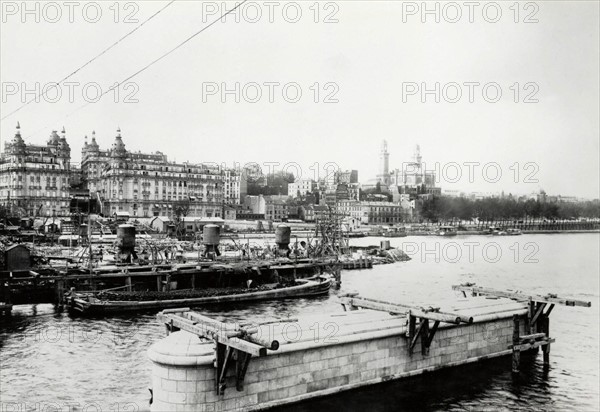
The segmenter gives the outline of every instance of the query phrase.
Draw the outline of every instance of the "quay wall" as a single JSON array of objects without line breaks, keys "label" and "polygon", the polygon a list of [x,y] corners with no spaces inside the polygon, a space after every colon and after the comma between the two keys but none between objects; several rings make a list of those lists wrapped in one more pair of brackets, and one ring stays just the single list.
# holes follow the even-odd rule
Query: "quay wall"
[{"label": "quay wall", "polygon": [[[197,337],[186,332],[176,332],[161,341],[163,348],[149,349],[149,357],[153,361],[152,372],[153,401],[151,411],[222,411],[259,410],[348,390],[359,387],[421,374],[443,368],[456,366],[512,353],[507,347],[512,343],[513,321],[511,316],[491,321],[451,327],[440,326],[431,343],[429,354],[422,355],[420,337],[411,356],[408,350],[409,340],[406,336],[405,329],[394,328],[363,336],[359,334],[340,336],[337,342],[304,342],[282,345],[278,351],[270,351],[267,357],[251,358],[242,391],[236,391],[235,368],[231,368],[227,375],[227,387],[223,396],[216,396],[215,386],[214,349],[212,344],[204,344],[202,349],[195,348],[194,343],[200,341]],[[520,334],[524,333],[524,322],[520,322],[521,326]],[[178,353],[175,347],[183,348],[185,353]]]}]

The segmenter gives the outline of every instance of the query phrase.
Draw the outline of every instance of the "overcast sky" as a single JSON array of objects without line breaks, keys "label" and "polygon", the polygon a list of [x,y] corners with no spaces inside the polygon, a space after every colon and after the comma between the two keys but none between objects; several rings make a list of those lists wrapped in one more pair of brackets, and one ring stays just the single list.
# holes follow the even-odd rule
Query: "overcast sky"
[{"label": "overcast sky", "polygon": [[[243,6],[239,23],[234,16],[216,24],[134,78],[116,99],[111,91],[98,102],[85,105],[83,86],[89,83],[86,99],[93,101],[96,83],[105,91],[116,82],[122,81],[208,24],[233,3],[176,1],[130,36],[69,79],[74,82],[74,102],[70,102],[66,86],[56,103],[54,92],[1,121],[2,144],[13,136],[17,120],[27,143],[44,143],[52,129],[66,128],[74,160],[79,161],[84,138],[94,130],[101,148],[112,145],[118,125],[129,150],[161,151],[176,161],[253,162],[296,162],[302,166],[304,177],[315,174],[309,166],[319,163],[322,175],[327,161],[346,169],[358,169],[361,182],[376,176],[381,139],[388,140],[391,169],[409,161],[415,144],[420,144],[426,167],[439,170],[442,188],[472,191],[526,193],[544,188],[548,193],[599,198],[599,2],[589,1],[522,3],[517,16],[511,2],[500,3],[501,16],[495,24],[497,7],[482,1],[472,12],[460,1],[461,19],[456,18],[458,8],[428,1],[429,8],[440,8],[440,22],[436,24],[434,15],[420,16],[421,2],[365,1],[299,2],[287,7],[285,3],[254,2]],[[103,14],[95,24],[95,7],[79,3],[70,22],[68,6],[58,1],[63,16],[56,18],[56,9],[39,4],[40,23],[34,14],[23,14],[21,2],[2,1],[1,51],[2,117],[22,106],[22,90],[62,79],[166,5],[164,1],[146,1],[127,8],[122,2],[117,16],[111,2],[99,3]],[[436,103],[434,94],[421,95],[414,87],[434,89],[436,81],[440,83],[440,102]],[[240,103],[232,93],[223,97],[214,87],[234,89],[239,82]],[[468,82],[478,82],[470,103]],[[298,86],[303,94],[298,102],[290,103]],[[257,89],[251,83],[258,83],[263,96],[253,104]],[[269,102],[269,82],[275,82],[273,102]],[[294,22],[298,3],[303,13],[298,22]],[[497,103],[491,103],[499,86],[502,94]],[[282,94],[283,85],[294,83],[286,96]],[[457,88],[458,83],[463,96],[455,103]],[[462,177],[456,178],[456,164],[461,165]],[[468,175],[470,161],[473,173],[471,184]],[[495,183],[498,166],[503,176]],[[263,16],[253,24],[258,9]],[[139,23],[126,22],[129,15]]]}]

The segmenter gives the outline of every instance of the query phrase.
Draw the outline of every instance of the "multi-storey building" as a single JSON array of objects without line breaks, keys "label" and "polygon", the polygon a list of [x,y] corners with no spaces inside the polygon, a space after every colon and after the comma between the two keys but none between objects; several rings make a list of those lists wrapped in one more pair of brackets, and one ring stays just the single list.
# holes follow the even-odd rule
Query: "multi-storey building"
[{"label": "multi-storey building", "polygon": [[338,212],[342,213],[352,218],[356,219],[363,224],[396,224],[408,220],[412,215],[412,209],[409,204],[386,202],[375,202],[363,201],[361,202],[349,200],[343,201],[337,203]]},{"label": "multi-storey building", "polygon": [[294,197],[294,198],[306,196],[308,193],[312,193],[316,188],[316,181],[309,179],[300,179],[288,184],[288,195]]},{"label": "multi-storey building", "polygon": [[224,197],[224,201],[226,204],[237,205],[241,203],[241,188],[242,184],[241,173],[235,170],[229,169],[223,169],[224,185],[223,193]]},{"label": "multi-storey building", "polygon": [[352,183],[348,185],[349,200],[360,200],[360,184],[358,183]]},{"label": "multi-storey building", "polygon": [[289,206],[285,200],[275,199],[277,198],[266,197],[266,204],[265,219],[273,221],[286,221],[290,213]]},{"label": "multi-storey building", "polygon": [[358,170],[349,170],[341,171],[343,170],[339,170],[335,172],[335,183],[340,184],[353,184],[358,183]]},{"label": "multi-storey building", "polygon": [[216,166],[198,164],[170,162],[165,155],[159,152],[151,154],[127,151],[119,129],[111,149],[101,151],[93,134],[90,145],[86,141],[82,150],[82,173],[92,196],[96,196],[103,205],[102,214],[112,215],[118,212],[127,212],[132,216],[148,217],[153,216],[172,216],[184,208],[186,216],[199,217],[222,217],[224,205],[223,187],[224,183],[224,173]]},{"label": "multi-storey building", "polygon": [[70,148],[66,140],[66,133],[63,127],[60,137],[57,132],[53,131],[45,145],[26,145],[21,136],[19,123],[17,124],[16,133],[12,140],[6,142],[4,151],[0,156],[0,203],[15,213],[20,213],[30,216],[65,216],[69,214],[70,184]]}]

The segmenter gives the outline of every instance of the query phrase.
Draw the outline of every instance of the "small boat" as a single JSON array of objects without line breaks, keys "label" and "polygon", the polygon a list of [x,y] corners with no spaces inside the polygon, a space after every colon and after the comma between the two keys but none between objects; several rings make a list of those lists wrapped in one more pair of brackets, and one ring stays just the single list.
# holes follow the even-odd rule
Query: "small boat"
[{"label": "small boat", "polygon": [[496,236],[503,236],[507,235],[507,231],[506,231],[499,227],[491,226],[488,228],[489,234]]},{"label": "small boat", "polygon": [[391,238],[398,237],[406,237],[407,233],[406,228],[402,227],[387,227],[389,228],[384,228],[383,235],[385,237],[393,237]]},{"label": "small boat", "polygon": [[[178,292],[183,293],[187,291],[153,292],[154,300],[109,300],[96,297],[101,295],[86,294],[74,292],[67,299],[70,311],[85,315],[101,315],[128,312],[172,308],[186,306],[235,302],[278,299],[320,296],[328,293],[332,283],[332,278],[323,276],[318,276],[311,279],[297,279],[294,286],[264,285],[261,290],[249,289],[241,293],[236,293],[212,296],[173,298]],[[196,289],[190,292],[201,292]]]},{"label": "small boat", "polygon": [[520,229],[516,228],[510,228],[506,230],[506,234],[511,236],[520,235],[522,234],[522,231]]},{"label": "small boat", "polygon": [[439,236],[455,236],[457,235],[457,231],[456,227],[450,226],[442,226],[437,230],[436,234]]},{"label": "small boat", "polygon": [[362,238],[367,236],[366,233],[362,232],[346,232],[348,238]]}]

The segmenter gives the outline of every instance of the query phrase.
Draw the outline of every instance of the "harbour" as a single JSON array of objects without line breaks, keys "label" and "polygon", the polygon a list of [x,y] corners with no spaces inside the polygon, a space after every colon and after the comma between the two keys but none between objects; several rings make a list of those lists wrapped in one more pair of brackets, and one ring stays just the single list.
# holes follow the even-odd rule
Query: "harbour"
[{"label": "harbour", "polygon": [[375,2],[353,1],[278,2],[169,0],[112,2],[2,1],[0,136],[0,412],[347,412],[600,411],[600,231],[599,2]]},{"label": "harbour", "polygon": [[[594,337],[598,332],[597,293],[589,293],[590,285],[597,285],[597,278],[592,274],[599,269],[592,255],[599,239],[593,234],[565,234],[561,235],[522,235],[523,241],[536,241],[540,248],[538,257],[541,263],[556,262],[552,265],[534,265],[514,261],[512,256],[504,256],[499,262],[491,263],[480,257],[471,264],[466,256],[458,263],[412,260],[389,265],[377,266],[367,271],[342,271],[343,282],[339,291],[335,290],[327,297],[204,307],[200,313],[225,321],[234,322],[249,318],[294,317],[322,313],[343,313],[338,295],[353,292],[387,301],[424,301],[438,304],[448,298],[453,284],[471,282],[500,289],[511,289],[518,282],[519,288],[548,293],[543,282],[556,282],[556,292],[592,302],[592,308],[556,308],[552,314],[552,335],[557,341],[553,344],[549,370],[544,369],[541,355],[533,359],[523,356],[521,373],[524,377],[514,381],[511,375],[511,356],[493,360],[490,368],[467,367],[468,374],[479,376],[477,384],[465,377],[465,384],[445,382],[435,375],[452,376],[462,372],[441,371],[403,381],[383,383],[369,388],[286,406],[286,410],[306,410],[334,405],[348,407],[347,398],[354,399],[358,408],[366,402],[372,402],[374,410],[386,410],[389,397],[376,399],[380,390],[395,393],[390,387],[405,389],[396,395],[408,408],[450,409],[469,406],[478,409],[498,407],[499,394],[516,394],[507,400],[517,408],[520,402],[527,402],[530,407],[557,408],[573,406],[573,396],[578,397],[575,406],[582,410],[590,409],[598,399],[598,392],[592,383],[597,375],[593,364],[597,359],[598,347]],[[16,382],[7,393],[14,393],[13,397],[2,400],[8,404],[25,395],[18,386],[19,379],[34,379],[55,391],[72,393],[66,401],[110,406],[106,399],[123,406],[132,401],[142,410],[149,410],[150,365],[146,358],[146,350],[165,334],[164,327],[156,319],[155,314],[124,315],[103,319],[70,318],[66,313],[56,313],[51,305],[24,306],[14,308],[10,325],[3,321],[2,338],[2,382]],[[61,356],[52,360],[35,357],[35,367],[26,353],[56,352],[66,350],[70,351],[69,360],[91,356],[95,361],[58,381],[51,378],[56,363],[66,362],[67,358]],[[577,262],[576,270],[583,275],[573,283],[562,274],[572,269],[572,262]],[[52,392],[42,392],[32,401],[43,402],[53,398]],[[424,238],[433,241],[452,242],[456,239]],[[80,382],[67,391],[65,386],[73,380]],[[427,388],[433,384],[440,386],[433,394]],[[569,261],[554,260],[558,252]],[[470,240],[479,241],[490,238],[473,236]],[[405,239],[390,239],[398,245]],[[115,368],[109,375],[102,374],[110,368]],[[353,239],[352,242],[366,242],[366,239]],[[468,382],[479,389],[473,392]],[[21,342],[31,345],[27,351]],[[85,379],[91,373],[95,379]]]}]

